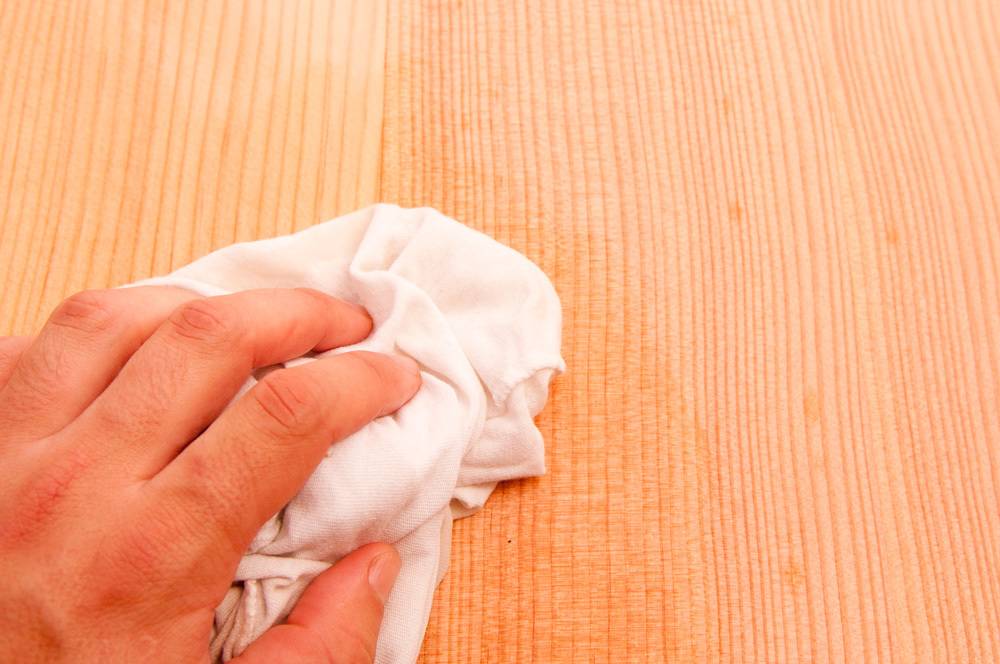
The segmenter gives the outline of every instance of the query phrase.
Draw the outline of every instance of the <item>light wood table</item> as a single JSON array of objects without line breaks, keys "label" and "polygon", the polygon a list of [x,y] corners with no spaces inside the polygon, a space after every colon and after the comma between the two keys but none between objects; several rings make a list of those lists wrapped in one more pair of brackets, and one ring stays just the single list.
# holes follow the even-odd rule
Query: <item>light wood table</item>
[{"label": "light wood table", "polygon": [[424,649],[425,662],[813,661],[1000,662],[1000,5],[994,0],[685,0],[620,2],[551,0],[206,2],[2,0],[0,9],[0,333],[29,333],[66,294],[164,272],[224,244],[293,231],[377,200],[436,207],[526,253],[552,277],[564,302],[567,366],[539,423],[547,440],[549,474],[502,487],[482,513],[456,524],[451,570],[438,592]]}]

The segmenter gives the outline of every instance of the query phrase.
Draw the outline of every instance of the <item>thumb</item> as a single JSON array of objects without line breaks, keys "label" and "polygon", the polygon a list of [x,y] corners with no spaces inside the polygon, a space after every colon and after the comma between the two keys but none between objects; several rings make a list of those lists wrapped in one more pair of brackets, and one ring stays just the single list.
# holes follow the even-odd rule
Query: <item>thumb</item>
[{"label": "thumb", "polygon": [[384,604],[399,572],[401,562],[398,553],[388,544],[369,544],[348,555],[315,579],[307,588],[284,624],[271,628],[247,648],[241,656],[233,660],[239,664],[272,664],[276,662],[293,662],[305,664],[340,664],[369,663],[373,661]]}]

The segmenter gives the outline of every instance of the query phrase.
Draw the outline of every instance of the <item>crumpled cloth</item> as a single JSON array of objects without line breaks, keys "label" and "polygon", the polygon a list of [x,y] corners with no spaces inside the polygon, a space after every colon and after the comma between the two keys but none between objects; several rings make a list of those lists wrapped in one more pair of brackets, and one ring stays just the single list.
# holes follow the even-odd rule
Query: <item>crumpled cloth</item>
[{"label": "crumpled cloth", "polygon": [[[165,276],[139,282],[184,287],[208,296],[261,287],[311,287],[366,307],[374,321],[374,332],[364,342],[329,353],[360,349],[410,356],[421,365],[423,386],[397,414],[380,418],[333,446],[298,495],[260,529],[239,565],[233,585],[217,609],[211,651],[217,661],[237,655],[268,628],[284,619],[308,583],[329,565],[364,544],[377,541],[394,543],[402,558],[401,572],[387,604],[375,658],[381,664],[413,662],[419,653],[435,588],[448,567],[452,520],[481,509],[497,482],[544,473],[543,440],[532,419],[545,404],[550,380],[566,367],[560,355],[561,313],[559,300],[548,278],[524,256],[434,210],[377,205],[287,236],[225,247]],[[305,356],[285,365],[313,361]],[[244,391],[256,382],[249,376]]]}]

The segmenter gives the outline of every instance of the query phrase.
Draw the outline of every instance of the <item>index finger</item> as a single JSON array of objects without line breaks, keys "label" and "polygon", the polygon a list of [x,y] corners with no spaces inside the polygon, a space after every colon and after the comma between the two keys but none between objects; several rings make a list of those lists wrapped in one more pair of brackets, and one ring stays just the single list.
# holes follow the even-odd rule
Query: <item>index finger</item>
[{"label": "index finger", "polygon": [[[315,290],[299,288],[252,289],[225,295],[190,300],[170,313],[121,369],[111,383],[70,427],[70,431],[84,433],[99,455],[126,477],[149,478],[164,468],[186,445],[209,425],[237,393],[253,369],[296,358],[309,351],[321,351],[361,341],[370,333],[372,322],[362,309]],[[67,438],[67,444],[77,445],[76,436]]]},{"label": "index finger", "polygon": [[227,410],[149,483],[156,495],[166,493],[169,499],[153,501],[180,510],[202,522],[207,521],[211,531],[241,551],[261,526],[297,493],[332,443],[356,431],[376,417],[394,412],[413,396],[421,384],[419,368],[413,360],[357,350],[270,373]]}]

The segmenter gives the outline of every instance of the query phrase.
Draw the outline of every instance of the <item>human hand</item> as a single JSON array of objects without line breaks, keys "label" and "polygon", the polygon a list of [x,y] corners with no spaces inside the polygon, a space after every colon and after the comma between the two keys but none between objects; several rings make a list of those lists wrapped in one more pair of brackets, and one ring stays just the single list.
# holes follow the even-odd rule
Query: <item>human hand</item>
[{"label": "human hand", "polygon": [[[393,412],[411,398],[421,383],[415,362],[355,351],[272,372],[223,412],[252,369],[363,340],[371,331],[371,319],[359,308],[308,289],[257,290],[206,299],[174,287],[137,287],[80,293],[61,304],[36,337],[0,337],[0,661],[207,661],[214,609],[228,589],[239,560],[258,528],[296,494],[331,444],[379,416]],[[370,544],[348,556],[313,581],[285,623],[268,631],[245,651],[239,662],[371,662],[384,602],[399,570],[399,555],[387,544]]]}]

